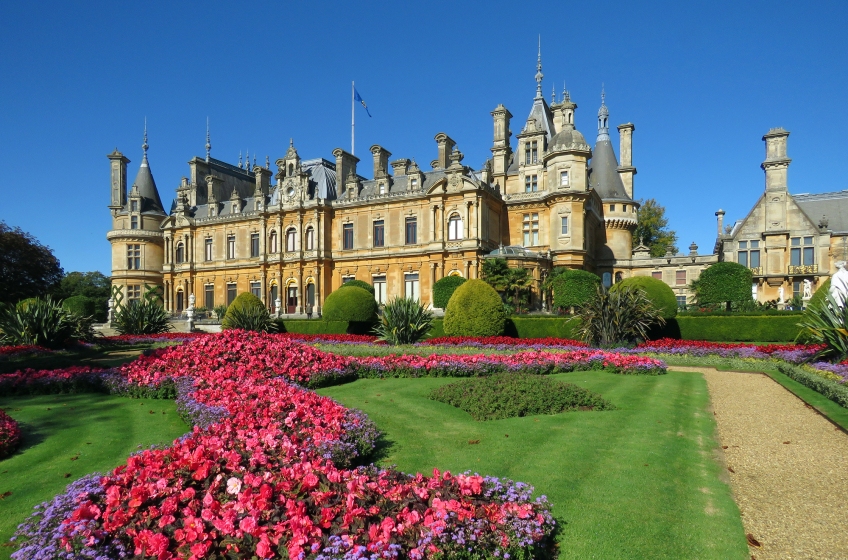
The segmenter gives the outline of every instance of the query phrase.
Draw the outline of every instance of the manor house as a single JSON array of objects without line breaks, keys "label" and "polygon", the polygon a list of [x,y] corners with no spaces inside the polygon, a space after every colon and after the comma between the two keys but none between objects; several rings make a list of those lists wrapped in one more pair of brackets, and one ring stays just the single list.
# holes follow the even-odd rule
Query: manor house
[{"label": "manor house", "polygon": [[434,282],[447,275],[478,278],[483,259],[500,256],[531,271],[536,283],[531,289],[534,308],[546,307],[540,285],[553,266],[579,267],[599,274],[607,285],[629,275],[652,275],[667,281],[685,304],[689,283],[717,256],[697,254],[697,246],[690,247],[690,254],[651,259],[646,247],[631,247],[639,206],[634,197],[633,123],[618,125],[620,163],[609,137],[609,112],[602,93],[594,148],[574,126],[577,105],[566,91],[548,101],[542,95],[541,56],[537,64],[535,95],[530,102],[529,113],[512,141],[513,114],[501,104],[491,112],[493,123],[491,155],[478,170],[468,167],[454,139],[442,132],[435,135],[435,156],[427,168],[406,157],[395,159],[385,146],[372,145],[370,179],[364,175],[359,157],[337,147],[330,158],[302,159],[292,141],[273,172],[267,158],[264,166],[248,160],[234,165],[211,157],[208,133],[205,157],[193,157],[171,204],[164,207],[150,168],[146,130],[141,165],[133,184],[127,185],[127,158],[116,149],[110,156],[112,230],[106,235],[112,246],[112,281],[126,300],[139,299],[150,286],[162,287],[166,309],[178,313],[187,307],[189,295],[194,294],[198,308],[230,303],[238,293],[249,291],[260,297],[273,312],[300,314],[308,302],[318,314],[327,294],[354,277],[373,285],[380,304],[395,296],[410,296],[430,304]]}]

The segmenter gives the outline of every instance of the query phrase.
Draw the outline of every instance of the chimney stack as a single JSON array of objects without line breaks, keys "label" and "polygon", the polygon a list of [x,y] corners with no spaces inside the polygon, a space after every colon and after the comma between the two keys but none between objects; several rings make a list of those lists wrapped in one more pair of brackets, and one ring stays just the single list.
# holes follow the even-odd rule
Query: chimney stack
[{"label": "chimney stack", "polygon": [[634,177],[637,172],[635,167],[632,164],[632,134],[635,130],[635,126],[631,123],[627,123],[618,126],[620,141],[620,159],[621,163],[618,168],[621,179],[626,192],[629,197],[633,199],[634,193],[634,186],[633,188]]},{"label": "chimney stack", "polygon": [[444,133],[440,132],[435,137],[438,148],[438,155],[437,162],[438,168],[443,169],[447,168],[450,164],[450,156],[456,143],[448,136]]},{"label": "chimney stack", "polygon": [[390,164],[393,169],[393,173],[396,178],[404,176],[407,174],[407,170],[411,160],[403,158],[405,159],[399,159],[394,161]]},{"label": "chimney stack", "polygon": [[337,186],[342,186],[346,185],[349,175],[353,174],[355,177],[357,173],[356,170],[357,163],[361,160],[355,156],[347,152],[340,148],[336,148],[332,153],[336,159],[336,170]]},{"label": "chimney stack", "polygon": [[373,156],[373,178],[376,179],[388,177],[388,159],[392,154],[381,146],[374,144],[376,145],[371,146],[370,150]]},{"label": "chimney stack", "polygon": [[719,209],[715,214],[717,217],[717,235],[720,237],[723,233],[723,223],[725,212],[723,209]]}]

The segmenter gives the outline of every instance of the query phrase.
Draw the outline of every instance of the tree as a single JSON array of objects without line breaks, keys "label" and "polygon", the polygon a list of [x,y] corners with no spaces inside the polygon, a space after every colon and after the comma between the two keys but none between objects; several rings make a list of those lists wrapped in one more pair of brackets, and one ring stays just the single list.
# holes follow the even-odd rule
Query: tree
[{"label": "tree", "polygon": [[506,259],[500,258],[493,259],[484,259],[482,267],[482,279],[497,291],[505,303],[511,299],[514,309],[520,311],[522,293],[532,285],[534,279],[526,268],[509,268]]},{"label": "tree", "polygon": [[726,304],[726,310],[730,311],[732,303],[739,303],[752,300],[752,273],[750,269],[740,264],[732,262],[718,262],[705,269],[698,278],[691,283],[691,288],[695,294],[696,301],[700,305]]},{"label": "tree", "polygon": [[674,254],[679,250],[676,246],[677,238],[676,232],[668,229],[668,221],[665,215],[665,208],[659,204],[655,199],[651,198],[640,202],[637,227],[633,234],[633,242],[634,246],[641,243],[649,247],[652,257],[661,257],[666,254],[669,248]]},{"label": "tree", "polygon": [[11,228],[4,221],[0,221],[0,279],[0,302],[15,303],[23,299],[42,296],[50,292],[62,277],[63,272],[58,260],[50,249],[42,244],[33,236],[17,227]]},{"label": "tree", "polygon": [[105,321],[108,307],[107,303],[111,295],[111,279],[98,271],[86,272],[78,272],[74,271],[65,275],[52,291],[51,295],[60,300],[83,297],[90,301],[94,309],[94,316],[97,321]]}]

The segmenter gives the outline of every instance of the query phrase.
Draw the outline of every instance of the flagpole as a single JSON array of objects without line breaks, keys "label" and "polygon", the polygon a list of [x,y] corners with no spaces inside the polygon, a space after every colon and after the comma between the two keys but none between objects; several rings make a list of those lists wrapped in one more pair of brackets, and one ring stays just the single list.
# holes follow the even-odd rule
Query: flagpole
[{"label": "flagpole", "polygon": [[351,155],[354,155],[354,132],[355,128],[354,93],[355,88],[352,80],[351,101]]}]

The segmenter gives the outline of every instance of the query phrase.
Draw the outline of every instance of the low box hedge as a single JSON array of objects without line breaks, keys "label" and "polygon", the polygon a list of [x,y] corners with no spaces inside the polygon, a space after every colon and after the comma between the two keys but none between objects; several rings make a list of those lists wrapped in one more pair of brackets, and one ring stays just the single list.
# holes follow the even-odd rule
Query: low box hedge
[{"label": "low box hedge", "polygon": [[545,338],[549,337],[569,339],[579,338],[575,331],[580,322],[577,317],[545,317],[523,316],[513,316],[508,319],[504,335],[520,338]]},{"label": "low box hedge", "polygon": [[308,334],[346,334],[348,331],[348,321],[334,321],[295,319],[277,319],[278,332],[285,333]]},{"label": "low box hedge", "polygon": [[664,337],[686,340],[697,340],[721,342],[793,342],[801,330],[797,325],[801,317],[795,314],[781,316],[777,315],[745,316],[722,315],[699,317],[681,316],[668,320],[661,333]]},{"label": "low box hedge", "polygon": [[848,387],[837,382],[823,378],[794,365],[786,363],[780,363],[777,367],[778,371],[797,382],[819,393],[827,398],[843,407],[848,408]]}]

